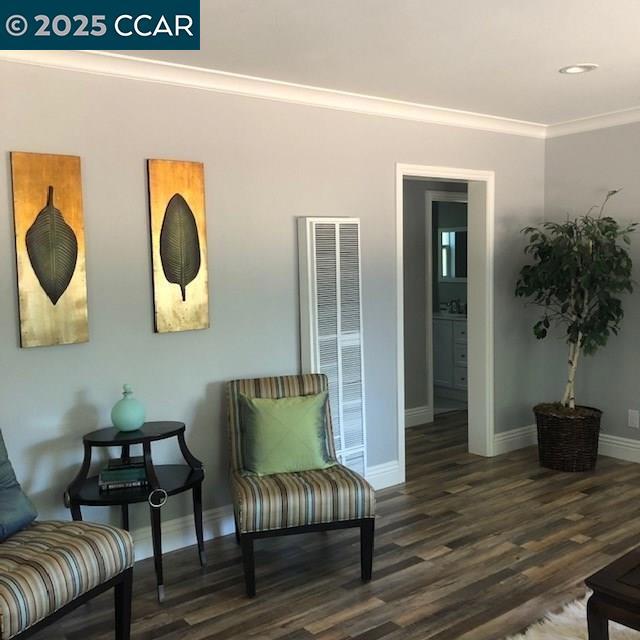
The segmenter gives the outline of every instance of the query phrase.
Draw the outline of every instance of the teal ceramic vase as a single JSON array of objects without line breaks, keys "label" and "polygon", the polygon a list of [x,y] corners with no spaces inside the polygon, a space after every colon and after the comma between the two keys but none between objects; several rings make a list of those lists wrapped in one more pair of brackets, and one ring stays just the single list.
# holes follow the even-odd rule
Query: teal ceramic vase
[{"label": "teal ceramic vase", "polygon": [[124,383],[123,388],[123,398],[116,403],[112,409],[111,413],[112,425],[121,431],[133,431],[138,429],[145,423],[145,408],[138,400],[133,397],[133,392],[130,385]]}]

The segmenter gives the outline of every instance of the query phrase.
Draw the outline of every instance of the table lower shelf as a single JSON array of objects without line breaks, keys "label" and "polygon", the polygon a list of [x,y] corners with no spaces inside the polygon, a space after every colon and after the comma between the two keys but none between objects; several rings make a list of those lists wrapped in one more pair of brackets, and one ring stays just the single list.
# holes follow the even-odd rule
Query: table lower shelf
[{"label": "table lower shelf", "polygon": [[[98,476],[91,476],[84,480],[79,490],[70,495],[71,502],[79,505],[96,506],[128,504],[146,502],[151,491],[149,486],[100,492],[98,484]],[[193,469],[186,465],[154,465],[160,488],[165,490],[169,496],[183,492],[192,488],[204,480],[204,469]]]}]

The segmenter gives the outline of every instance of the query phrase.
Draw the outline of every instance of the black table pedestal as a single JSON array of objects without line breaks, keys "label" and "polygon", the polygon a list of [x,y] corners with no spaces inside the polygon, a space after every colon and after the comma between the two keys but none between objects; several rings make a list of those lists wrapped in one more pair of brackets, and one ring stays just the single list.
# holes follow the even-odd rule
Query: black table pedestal
[{"label": "black table pedestal", "polygon": [[[189,450],[184,437],[185,425],[177,422],[152,422],[144,424],[138,431],[121,432],[114,428],[102,429],[85,435],[83,439],[84,457],[81,468],[65,493],[65,504],[70,508],[73,520],[82,520],[81,506],[121,506],[122,528],[129,530],[129,504],[144,502],[149,503],[154,562],[157,584],[157,595],[160,602],[164,600],[164,588],[162,556],[161,510],[169,496],[192,490],[194,520],[199,556],[201,567],[206,565],[203,535],[202,506],[202,486],[204,471],[202,464]],[[97,476],[88,477],[93,447],[121,446],[121,461],[126,462],[130,457],[130,448],[134,445],[141,445],[148,486],[100,492]],[[176,437],[186,465],[154,465],[151,454],[151,442]]]}]

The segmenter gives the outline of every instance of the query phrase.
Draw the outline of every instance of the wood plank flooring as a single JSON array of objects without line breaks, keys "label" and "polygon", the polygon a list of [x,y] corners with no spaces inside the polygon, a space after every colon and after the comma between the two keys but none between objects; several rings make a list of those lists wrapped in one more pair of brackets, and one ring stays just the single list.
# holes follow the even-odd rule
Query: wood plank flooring
[{"label": "wood plank flooring", "polygon": [[[547,612],[584,593],[582,582],[587,575],[638,544],[640,537],[640,465],[601,457],[595,474],[562,474],[539,468],[534,447],[491,459],[466,454],[466,414],[459,412],[439,417],[434,424],[407,429],[407,484],[379,492],[373,581],[365,586],[359,581],[359,552],[357,532],[343,531],[256,541],[257,598],[245,598],[239,549],[232,535],[206,543],[210,566],[200,570],[194,547],[165,555],[166,602],[156,603],[152,562],[148,559],[135,565],[133,640],[419,640],[496,640],[521,630]],[[112,638],[112,599],[106,594],[37,636],[38,640],[99,640]]]}]

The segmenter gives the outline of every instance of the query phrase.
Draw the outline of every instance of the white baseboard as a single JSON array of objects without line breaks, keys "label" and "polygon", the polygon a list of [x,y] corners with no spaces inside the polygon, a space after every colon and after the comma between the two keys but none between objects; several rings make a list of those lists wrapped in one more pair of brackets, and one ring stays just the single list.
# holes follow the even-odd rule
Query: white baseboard
[{"label": "white baseboard", "polygon": [[[193,515],[189,515],[170,520],[162,523],[162,545],[164,553],[196,544]],[[203,512],[203,519],[204,539],[208,540],[234,533],[235,526],[232,505],[226,505]],[[404,483],[404,474],[397,460],[367,468],[366,478],[376,490]],[[134,539],[136,561],[153,556],[151,530],[150,525],[134,530],[132,534]]]},{"label": "white baseboard", "polygon": [[494,454],[499,455],[522,448],[535,445],[537,441],[536,425],[533,424],[500,433],[494,434]]},{"label": "white baseboard", "polygon": [[[640,441],[605,433],[600,433],[599,440],[599,454],[623,460],[640,463]],[[537,438],[536,425],[529,425],[502,433],[496,434],[494,438],[494,447],[495,455],[498,455],[537,444]]]},{"label": "white baseboard", "polygon": [[366,475],[367,481],[372,485],[375,490],[379,490],[396,485],[401,484],[405,481],[404,471],[401,467],[399,461],[397,460],[367,468]]},{"label": "white baseboard", "polygon": [[405,428],[407,428],[433,422],[433,408],[426,406],[419,407],[411,408],[405,410]]},{"label": "white baseboard", "polygon": [[[162,523],[162,546],[163,552],[167,552],[197,544],[196,543],[193,515],[189,515],[167,521]],[[233,533],[235,528],[234,524],[233,509],[230,504],[209,510],[203,512],[203,521],[204,539],[208,540]],[[132,533],[135,545],[135,555],[136,561],[153,556],[151,530],[150,526],[135,529]]]},{"label": "white baseboard", "polygon": [[600,433],[599,440],[599,454],[623,460],[634,462],[640,462],[640,441],[605,433]]}]

